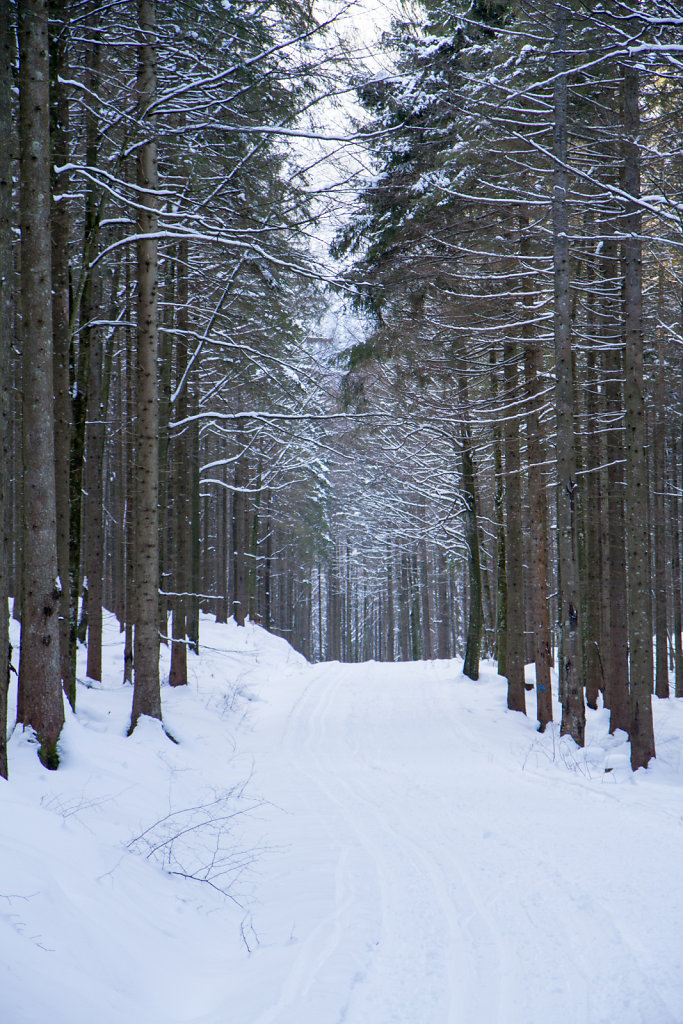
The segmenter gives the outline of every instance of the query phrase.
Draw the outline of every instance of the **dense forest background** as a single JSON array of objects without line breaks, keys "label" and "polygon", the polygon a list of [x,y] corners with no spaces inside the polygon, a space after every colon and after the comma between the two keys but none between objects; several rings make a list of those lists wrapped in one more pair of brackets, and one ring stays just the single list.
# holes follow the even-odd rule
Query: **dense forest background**
[{"label": "dense forest background", "polygon": [[[44,764],[57,767],[64,695],[76,704],[76,644],[87,643],[89,678],[101,679],[102,608],[115,612],[127,641],[125,682],[133,682],[131,731],[141,714],[162,718],[159,643],[172,644],[170,685],[187,683],[187,660],[199,646],[199,610],[243,624],[247,616],[285,637],[309,659],[381,660],[464,657],[464,673],[476,680],[481,656],[497,658],[512,710],[526,711],[525,663],[533,662],[539,729],[551,719],[551,664],[557,665],[564,731],[583,744],[586,705],[610,707],[611,729],[629,732],[634,769],[655,756],[651,697],[683,696],[681,584],[682,372],[682,16],[673,2],[552,3],[496,0],[403,2],[371,62],[350,27],[361,12],[356,2],[291,0],[98,3],[94,0],[0,0],[0,370],[2,374],[0,630],[6,638],[8,598],[22,624],[20,660],[0,638],[0,682],[19,667],[18,722],[36,729]],[[0,772],[7,776],[6,748],[0,745]],[[0,744],[7,734],[4,694]]]}]

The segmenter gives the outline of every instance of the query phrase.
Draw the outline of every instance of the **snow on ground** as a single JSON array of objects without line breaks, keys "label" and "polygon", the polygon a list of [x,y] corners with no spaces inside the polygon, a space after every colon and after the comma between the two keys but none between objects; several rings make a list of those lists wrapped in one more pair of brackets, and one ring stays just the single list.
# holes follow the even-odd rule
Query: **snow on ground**
[{"label": "snow on ground", "polygon": [[388,1024],[681,1024],[683,1020],[683,883],[679,864],[683,841],[683,701],[654,701],[658,758],[653,768],[631,775],[624,736],[608,737],[606,712],[590,712],[585,750],[505,708],[505,683],[488,666],[477,684],[462,677],[459,662],[310,666],[284,642],[255,627],[217,626],[207,619],[202,624],[202,656],[190,658],[191,686],[163,693],[166,731],[148,719],[127,739],[132,690],[122,685],[122,643],[112,621],[107,624],[104,683],[78,689],[78,715],[67,717],[59,772],[44,771],[29,737],[15,730],[10,746],[10,783],[0,783],[0,1021],[4,1024]]}]

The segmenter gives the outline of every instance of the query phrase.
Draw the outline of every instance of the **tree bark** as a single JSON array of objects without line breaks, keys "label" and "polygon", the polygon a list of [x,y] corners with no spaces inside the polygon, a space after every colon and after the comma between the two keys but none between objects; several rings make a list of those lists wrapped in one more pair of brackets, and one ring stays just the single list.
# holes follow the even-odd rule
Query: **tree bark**
[{"label": "tree bark", "polygon": [[[672,467],[673,471],[672,508],[674,527],[673,541],[674,547],[672,563],[675,646],[675,697],[683,697],[683,579],[681,575],[681,546],[680,526],[683,507],[679,494],[679,458],[683,459],[683,354],[678,352],[678,378],[680,387],[679,412],[680,422],[674,436],[672,447]],[[683,329],[683,288],[679,294],[679,310],[680,322]]]},{"label": "tree bark", "polygon": [[[88,596],[87,582],[84,587],[82,604],[79,610],[83,574],[82,555],[84,524],[84,505],[83,501],[89,384],[91,379],[90,364],[94,332],[91,321],[97,317],[96,275],[91,267],[99,236],[102,207],[96,186],[90,179],[86,185],[81,275],[69,322],[75,326],[76,316],[81,316],[77,347],[75,340],[75,330],[71,330],[71,384],[72,406],[71,416],[70,491],[69,559],[70,569],[70,615],[69,672],[75,677],[78,640],[84,642],[87,628]],[[86,49],[86,90],[90,98],[85,110],[85,163],[90,167],[97,166],[99,151],[98,133],[100,128],[96,104],[99,88],[101,45],[98,37],[100,13],[94,4],[89,4],[85,21],[90,36]]]},{"label": "tree bark", "polygon": [[601,435],[598,430],[600,407],[595,344],[599,339],[595,296],[599,286],[596,270],[595,221],[591,210],[584,215],[584,226],[586,238],[585,263],[588,267],[586,287],[587,295],[586,331],[589,341],[589,347],[585,357],[585,385],[579,392],[585,425],[582,441],[584,455],[582,501],[583,539],[583,580],[582,603],[584,609],[582,642],[586,701],[590,708],[597,709],[599,696],[605,685],[601,662],[602,640],[602,612],[601,589],[602,585],[601,540],[602,500],[600,467],[603,463],[601,447]]},{"label": "tree bark", "polygon": [[465,538],[468,554],[469,606],[468,626],[463,673],[469,678],[475,680],[479,679],[479,667],[483,626],[483,613],[479,540],[475,474],[473,454],[468,430],[464,427],[462,435],[461,466],[463,496],[466,505],[464,514],[465,520]]},{"label": "tree bark", "polygon": [[173,326],[179,311],[179,305],[176,295],[176,266],[179,256],[176,249],[175,258],[167,260],[164,287],[164,328],[159,337],[159,381],[158,385],[159,403],[159,596],[159,624],[160,642],[168,646],[169,614],[169,599],[166,594],[170,589],[173,575],[171,566],[173,534],[172,516],[173,496],[171,492],[172,470],[169,464],[169,427],[171,416],[171,384],[173,372],[173,361],[175,348]]},{"label": "tree bark", "polygon": [[63,170],[57,175],[54,168],[67,168],[70,161],[69,141],[70,117],[68,92],[61,80],[69,78],[67,29],[70,5],[68,0],[50,0],[48,5],[50,21],[50,78],[51,134],[53,176],[52,235],[52,302],[55,423],[55,453],[58,565],[62,594],[60,602],[60,660],[63,689],[73,709],[76,698],[75,665],[70,652],[70,610],[71,606],[69,560],[70,500],[69,465],[72,438],[72,416],[69,361],[71,342],[70,277],[69,254],[70,230],[69,171]]},{"label": "tree bark", "polygon": [[[103,400],[104,352],[101,327],[94,327],[91,343],[90,368],[88,387],[88,417],[86,425],[86,463],[84,471],[85,493],[83,503],[83,530],[84,562],[88,594],[87,641],[87,663],[86,674],[89,679],[102,681],[102,616],[104,547],[103,524],[103,498],[104,446],[105,442]],[[101,306],[101,295],[91,293],[92,304],[89,313],[94,319]]]},{"label": "tree bark", "polygon": [[[528,399],[527,434],[530,562],[529,569],[530,612],[534,654],[537,714],[540,733],[552,721],[551,662],[552,658],[548,601],[548,539],[546,481],[543,466],[545,459],[545,447],[541,424],[543,355],[533,320],[534,297],[532,279],[527,275],[522,279],[524,320],[523,325],[525,381]],[[528,216],[524,210],[520,219],[520,250],[523,262],[531,253]]]},{"label": "tree bark", "polygon": [[[522,528],[522,500],[519,425],[515,417],[506,417],[503,428],[505,471],[505,484],[504,493],[506,534],[505,547],[507,592],[506,649],[507,705],[510,710],[526,713],[524,662],[525,646],[524,587],[524,570]],[[504,347],[504,391],[506,402],[513,402],[517,397],[517,351],[514,343],[506,343]]]},{"label": "tree bark", "polygon": [[17,6],[20,62],[20,217],[22,246],[21,277],[23,324],[23,444],[24,480],[23,583],[20,677],[22,723],[34,728],[40,743],[40,758],[47,768],[57,768],[59,760],[57,745],[64,719],[59,641],[59,607],[61,589],[58,578],[55,473],[52,330],[50,136],[48,29],[47,0],[20,0]]},{"label": "tree bark", "polygon": [[385,660],[391,662],[395,661],[395,627],[394,594],[394,558],[393,545],[388,542],[386,555],[387,563],[386,588],[386,599],[385,603],[387,626]]},{"label": "tree bark", "polygon": [[[124,543],[125,578],[124,589],[125,609],[124,613],[125,627],[124,654],[124,683],[133,683],[133,630],[135,619],[135,603],[136,599],[135,582],[135,485],[134,475],[128,472],[123,478],[125,489]],[[135,362],[133,332],[130,324],[132,323],[131,280],[130,261],[127,253],[125,275],[125,368],[125,404],[126,412],[123,433],[123,439],[126,468],[135,465]]]},{"label": "tree bark", "polygon": [[137,86],[138,115],[145,140],[139,148],[137,182],[140,193],[137,229],[139,237],[137,245],[138,300],[137,307],[137,374],[136,515],[137,521],[135,578],[134,687],[131,730],[135,728],[141,714],[161,720],[161,703],[159,669],[158,590],[159,586],[158,481],[158,446],[159,422],[157,372],[158,340],[157,311],[158,267],[156,231],[157,227],[157,190],[158,180],[154,116],[147,117],[146,113],[156,94],[155,46],[156,42],[155,6],[152,0],[138,0],[139,29]]},{"label": "tree bark", "polygon": [[[214,588],[216,595],[216,622],[220,624],[226,624],[229,616],[229,590],[234,589],[235,575],[234,568],[228,574],[229,547],[232,551],[232,538],[234,509],[234,495],[231,502],[227,486],[227,468],[223,465],[218,471],[221,479],[226,482],[226,487],[217,485],[215,496],[215,527],[216,531],[215,546],[215,563]],[[229,506],[233,508],[229,514]]]},{"label": "tree bark", "polygon": [[232,613],[236,623],[240,626],[244,626],[248,609],[248,576],[247,559],[248,555],[247,508],[247,496],[245,492],[249,482],[248,460],[244,450],[244,436],[242,430],[237,430],[237,442],[240,450],[235,464],[234,477],[234,488],[232,496],[232,530],[233,604]]},{"label": "tree bark", "polygon": [[632,768],[646,767],[655,753],[651,698],[653,685],[652,624],[649,565],[648,496],[645,409],[643,391],[642,276],[641,216],[637,200],[640,196],[639,103],[639,75],[636,67],[626,66],[622,83],[623,137],[623,189],[632,198],[626,201],[623,222],[625,234],[621,244],[624,274],[624,381],[628,571],[628,617],[631,714],[630,732]]},{"label": "tree bark", "polygon": [[[170,686],[187,685],[187,632],[188,592],[190,588],[191,566],[190,521],[189,511],[190,479],[188,428],[184,428],[174,437],[172,478],[173,482],[173,578],[175,594],[172,601],[172,639],[169,681]],[[177,317],[175,381],[178,392],[174,407],[174,418],[181,422],[188,415],[188,384],[184,383],[189,363],[189,256],[188,243],[185,239],[179,244],[177,267],[177,292],[178,304]]]},{"label": "tree bark", "polygon": [[[191,548],[190,555],[190,576],[191,590],[188,602],[187,627],[188,646],[195,654],[199,654],[200,609],[201,575],[201,513],[200,490],[200,435],[198,422],[194,421],[188,429],[188,441],[190,453],[190,532],[189,540]],[[192,389],[188,399],[191,415],[196,413],[198,405],[197,390],[192,381]]]},{"label": "tree bark", "polygon": [[[496,637],[495,652],[497,660],[497,670],[499,675],[506,676],[507,647],[507,586],[505,540],[505,515],[502,440],[502,428],[497,423],[494,427],[493,449],[494,465],[494,517],[496,528],[496,616],[495,631]],[[496,367],[496,351],[492,348],[489,355],[489,364],[491,368],[491,387],[494,397],[498,392],[498,379]]]},{"label": "tree bark", "polygon": [[600,276],[603,282],[602,298],[598,308],[601,338],[604,346],[603,362],[604,394],[603,407],[607,423],[605,435],[606,487],[606,556],[607,578],[603,582],[603,609],[602,614],[605,640],[603,654],[605,678],[605,702],[610,710],[610,733],[619,729],[628,732],[630,726],[627,619],[624,598],[626,591],[626,570],[623,441],[622,435],[623,403],[619,276],[619,259],[614,220],[610,217],[601,222],[600,229],[603,236],[600,265]]},{"label": "tree bark", "polygon": [[464,533],[468,556],[468,577],[469,595],[468,626],[463,673],[473,680],[478,680],[483,628],[482,580],[475,467],[471,428],[469,420],[469,391],[466,366],[462,349],[459,343],[455,356],[461,421],[458,437],[460,456],[461,490],[464,506]]},{"label": "tree bark", "polygon": [[[665,520],[666,456],[666,385],[664,359],[663,327],[657,326],[657,362],[655,382],[655,400],[653,410],[654,423],[652,432],[653,464],[653,485],[652,514],[654,533],[654,594],[656,650],[655,673],[655,693],[658,698],[664,699],[669,697],[669,676],[667,652],[668,635],[667,624],[667,581],[666,566],[667,526]],[[664,298],[664,270],[660,265],[658,287],[658,321],[662,322]]]},{"label": "tree bark", "polygon": [[571,735],[579,746],[584,746],[585,722],[585,708],[581,678],[580,633],[576,525],[576,479],[574,439],[573,392],[574,387],[572,357],[569,282],[569,273],[567,141],[566,8],[559,2],[555,8],[555,29],[554,150],[555,162],[552,206],[553,228],[554,302],[555,365],[556,373],[556,455],[558,490],[558,532],[561,623],[561,683],[560,690],[563,701],[561,733]]},{"label": "tree bark", "polygon": [[426,542],[423,538],[420,542],[420,568],[422,599],[423,656],[425,660],[430,660],[434,657],[431,630],[431,604],[430,591],[431,583],[428,551]]},{"label": "tree bark", "polygon": [[400,575],[398,593],[399,619],[399,653],[401,661],[410,661],[410,630],[409,573],[408,556],[403,550],[400,557]]},{"label": "tree bark", "polygon": [[338,573],[338,553],[335,549],[331,554],[331,562],[328,568],[327,608],[327,632],[326,661],[341,660],[340,610],[341,586]]},{"label": "tree bark", "polygon": [[[260,458],[256,484],[256,493],[251,504],[250,515],[247,519],[246,525],[249,533],[249,563],[247,577],[248,607],[248,615],[252,622],[258,622],[258,588],[259,550],[260,518],[263,493],[262,482],[262,461]],[[310,583],[310,591],[307,596],[308,606],[308,620],[309,646],[311,641],[312,615],[312,583]]]},{"label": "tree bark", "polygon": [[0,148],[0,776],[8,779],[7,743],[8,689],[10,668],[9,613],[10,582],[11,568],[9,531],[10,471],[10,422],[11,313],[13,266],[12,237],[12,181],[9,140],[13,130],[12,105],[12,49],[13,19],[10,0],[0,0],[0,137],[6,141]]},{"label": "tree bark", "polygon": [[416,661],[421,660],[423,655],[423,639],[421,617],[420,584],[418,571],[417,554],[413,551],[409,557],[408,566],[409,592],[410,598],[409,612],[411,645],[411,660]]},{"label": "tree bark", "polygon": [[673,622],[675,662],[675,697],[683,697],[683,589],[681,583],[681,565],[680,546],[681,542],[680,525],[681,503],[678,490],[679,485],[678,466],[678,446],[674,442],[671,461],[672,471],[672,481],[670,501],[670,520],[672,524],[672,557],[671,562],[673,610]]},{"label": "tree bark", "polygon": [[451,637],[448,578],[448,563],[443,549],[439,548],[437,558],[437,596],[438,614],[437,637],[437,658],[442,659],[447,659],[451,657],[450,642]]}]

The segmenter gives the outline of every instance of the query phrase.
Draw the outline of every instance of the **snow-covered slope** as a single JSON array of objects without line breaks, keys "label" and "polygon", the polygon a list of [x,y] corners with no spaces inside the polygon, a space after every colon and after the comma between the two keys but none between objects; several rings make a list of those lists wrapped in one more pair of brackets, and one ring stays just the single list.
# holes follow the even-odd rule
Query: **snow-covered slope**
[{"label": "snow-covered slope", "polygon": [[201,656],[190,660],[192,679],[188,690],[163,691],[165,727],[147,720],[126,739],[132,691],[122,685],[122,646],[115,625],[108,622],[105,681],[100,688],[78,687],[78,715],[67,718],[59,772],[42,770],[30,739],[16,731],[11,741],[10,782],[0,784],[0,1021],[4,1024],[381,1024],[677,1024],[683,1023],[683,888],[678,867],[683,841],[683,701],[655,701],[657,763],[632,776],[624,736],[608,737],[606,712],[590,712],[585,751],[553,730],[539,737],[531,719],[505,711],[505,684],[489,667],[477,684],[463,678],[457,662],[310,666],[284,642],[255,627],[218,626],[205,620]]}]

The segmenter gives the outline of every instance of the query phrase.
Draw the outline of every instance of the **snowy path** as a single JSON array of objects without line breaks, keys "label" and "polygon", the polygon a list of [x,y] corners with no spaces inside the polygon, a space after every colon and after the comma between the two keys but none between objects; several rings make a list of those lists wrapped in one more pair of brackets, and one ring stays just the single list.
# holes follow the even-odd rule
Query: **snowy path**
[{"label": "snowy path", "polygon": [[[11,781],[0,786],[0,1024],[202,1024],[683,1024],[683,700],[654,701],[658,758],[650,770],[631,775],[624,736],[609,737],[605,711],[589,713],[586,749],[580,751],[554,729],[539,737],[533,719],[506,712],[505,683],[487,666],[477,684],[461,677],[458,662],[310,666],[280,639],[257,629],[202,621],[203,645],[187,688],[163,689],[164,720],[177,742],[172,744],[159,723],[147,720],[127,739],[131,690],[121,686],[123,646],[114,618],[107,621],[105,680],[101,688],[80,687],[77,716],[67,715],[59,772],[42,770],[29,735],[14,731],[10,748]],[[207,874],[228,885],[235,902],[200,881]]]},{"label": "snowy path", "polygon": [[[609,786],[586,786],[582,777],[553,778],[525,767],[523,745],[517,758],[496,747],[496,732],[510,741],[498,690],[454,680],[446,665],[373,665],[320,665],[275,695],[256,731],[266,745],[255,763],[264,765],[267,749],[274,773],[259,780],[286,813],[283,831],[279,901],[292,916],[290,953],[274,971],[279,983],[269,1006],[253,1018],[253,1024],[590,1024],[681,1024],[680,983],[668,987],[661,977],[662,935],[676,936],[677,922],[669,901],[675,842],[668,850],[647,831],[647,798],[637,799],[634,806],[615,800]],[[529,722],[521,740],[531,751],[538,741]],[[268,936],[254,960],[269,960]],[[654,920],[661,923],[662,933],[646,932]],[[672,959],[680,964],[680,941]]]},{"label": "snowy path", "polygon": [[[388,719],[377,704],[378,718],[365,716],[357,689],[348,686],[348,668],[318,672],[287,721],[283,744],[302,776],[309,794],[304,802],[324,820],[336,858],[334,911],[327,920],[328,937],[322,951],[303,949],[294,973],[307,979],[309,992],[320,987],[322,1002],[329,997],[329,978],[341,969],[346,975],[350,1003],[341,1008],[341,1019],[402,1021],[439,1020],[445,1024],[470,1017],[461,1013],[474,998],[477,1010],[487,1007],[487,1019],[495,1019],[498,999],[487,983],[488,961],[500,959],[495,937],[459,872],[454,879],[449,869],[455,859],[444,849],[443,838],[453,834],[453,813],[439,806],[441,836],[437,850],[425,841],[425,801],[434,804],[416,768],[415,745],[403,746],[408,735],[419,722],[418,709],[406,708],[409,718],[400,738],[392,731],[400,746],[389,759],[379,758],[377,744],[382,722]],[[457,961],[465,961],[467,971],[457,970]],[[294,984],[295,1002],[301,998],[301,990]],[[468,948],[476,950],[476,961],[468,956]],[[319,946],[319,934],[307,946]],[[277,1010],[269,1019],[277,1021]]]}]

